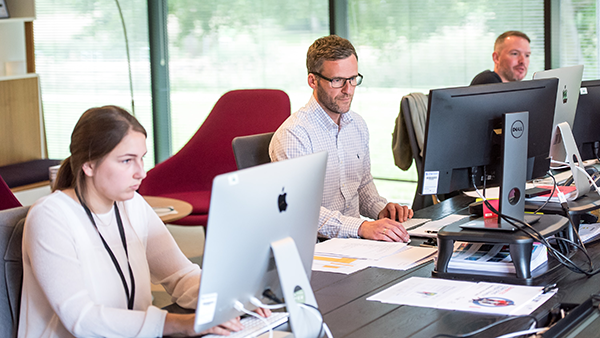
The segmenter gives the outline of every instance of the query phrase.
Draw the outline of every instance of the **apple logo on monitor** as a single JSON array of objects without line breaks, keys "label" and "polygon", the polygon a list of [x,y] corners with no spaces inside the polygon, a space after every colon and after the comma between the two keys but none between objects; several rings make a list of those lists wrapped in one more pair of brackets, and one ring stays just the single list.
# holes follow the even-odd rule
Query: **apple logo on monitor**
[{"label": "apple logo on monitor", "polygon": [[284,188],[282,188],[282,195],[281,193],[278,197],[278,202],[279,212],[282,212],[286,210],[288,205],[286,201],[286,197],[287,193],[283,192],[284,190]]},{"label": "apple logo on monitor", "polygon": [[562,93],[563,95],[563,104],[566,104],[567,102],[568,97],[567,96],[568,93],[566,85],[565,85]]}]

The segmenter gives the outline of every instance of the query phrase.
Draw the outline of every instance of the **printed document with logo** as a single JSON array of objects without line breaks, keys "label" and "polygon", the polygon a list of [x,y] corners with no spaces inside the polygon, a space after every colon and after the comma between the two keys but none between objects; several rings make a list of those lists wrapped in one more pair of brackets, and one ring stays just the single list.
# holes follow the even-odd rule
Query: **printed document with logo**
[{"label": "printed document with logo", "polygon": [[531,303],[542,293],[545,287],[514,285],[495,283],[458,281],[435,278],[412,277],[366,299],[385,303],[442,309],[506,315],[521,314],[527,309],[529,314],[538,308],[532,305],[536,304],[540,305],[544,302]]}]

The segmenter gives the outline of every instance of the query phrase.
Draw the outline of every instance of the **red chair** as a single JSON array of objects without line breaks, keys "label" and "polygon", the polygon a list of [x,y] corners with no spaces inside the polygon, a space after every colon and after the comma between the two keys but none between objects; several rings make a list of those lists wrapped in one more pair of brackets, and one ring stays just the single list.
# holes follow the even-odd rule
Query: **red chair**
[{"label": "red chair", "polygon": [[290,116],[291,109],[288,95],[280,90],[254,89],[252,90],[236,90],[225,93],[217,102],[211,112],[195,134],[180,151],[168,159],[160,163],[148,172],[139,189],[139,193],[143,195],[168,197],[186,201],[194,206],[191,214],[173,223],[179,225],[207,225],[210,196],[213,178],[220,174],[237,170],[236,164],[231,145],[234,137],[275,131],[286,118]]},{"label": "red chair", "polygon": [[0,177],[0,210],[3,210],[22,206],[21,204],[14,195],[4,180]]}]

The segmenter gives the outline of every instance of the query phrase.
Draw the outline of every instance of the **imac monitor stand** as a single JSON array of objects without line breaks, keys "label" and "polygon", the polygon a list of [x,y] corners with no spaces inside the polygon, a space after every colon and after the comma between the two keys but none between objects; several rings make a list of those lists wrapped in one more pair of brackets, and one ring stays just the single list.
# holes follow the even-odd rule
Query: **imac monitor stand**
[{"label": "imac monitor stand", "polygon": [[318,307],[309,282],[317,234],[327,158],[326,151],[301,157],[262,165],[217,176],[213,181],[201,280],[195,322],[195,332],[200,332],[243,314],[234,307],[237,301],[250,311],[257,307],[250,300],[256,298],[267,304],[263,292],[270,289],[279,298],[285,301],[291,327],[295,337],[316,337],[321,329],[321,322],[302,303]]}]

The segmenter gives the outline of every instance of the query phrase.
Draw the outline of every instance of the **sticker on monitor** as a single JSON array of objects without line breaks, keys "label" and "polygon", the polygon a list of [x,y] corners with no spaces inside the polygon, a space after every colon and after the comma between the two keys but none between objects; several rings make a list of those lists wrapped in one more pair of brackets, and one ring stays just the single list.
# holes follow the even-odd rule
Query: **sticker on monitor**
[{"label": "sticker on monitor", "polygon": [[426,171],[424,175],[423,190],[423,194],[437,194],[438,183],[439,179],[439,171]]}]

